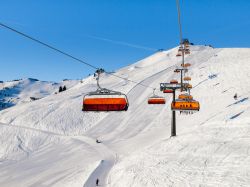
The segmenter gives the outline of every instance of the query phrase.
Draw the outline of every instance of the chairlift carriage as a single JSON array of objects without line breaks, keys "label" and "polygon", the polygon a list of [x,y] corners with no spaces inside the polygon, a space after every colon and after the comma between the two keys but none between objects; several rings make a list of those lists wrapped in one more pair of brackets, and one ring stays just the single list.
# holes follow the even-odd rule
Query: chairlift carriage
[{"label": "chairlift carriage", "polygon": [[171,89],[165,89],[164,88],[163,93],[173,93],[173,90]]},{"label": "chairlift carriage", "polygon": [[153,91],[153,96],[149,97],[148,100],[148,104],[165,104],[166,103],[165,98],[157,95],[155,95],[154,91],[155,93],[155,88]]},{"label": "chairlift carriage", "polygon": [[178,99],[174,101],[173,101],[171,105],[171,109],[175,111],[193,112],[198,111],[200,110],[200,106],[199,102],[193,99]]},{"label": "chairlift carriage", "polygon": [[178,99],[183,100],[189,100],[187,99],[192,100],[193,98],[193,96],[189,94],[185,93],[186,94],[180,94],[178,97]]},{"label": "chairlift carriage", "polygon": [[182,56],[182,52],[177,51],[179,52],[176,54],[176,57]]},{"label": "chairlift carriage", "polygon": [[181,47],[179,47],[178,52],[176,55],[178,58],[178,56],[182,56],[182,54],[183,48]]},{"label": "chairlift carriage", "polygon": [[190,67],[192,65],[189,63],[184,63],[186,64],[181,64],[182,67]]},{"label": "chairlift carriage", "polygon": [[105,88],[101,88],[99,84],[99,76],[100,72],[97,72],[97,79],[96,77],[98,89],[96,91],[92,92],[90,92],[84,96],[83,100],[83,104],[82,111],[127,111],[129,105],[128,100],[126,95],[120,92],[110,90]]},{"label": "chairlift carriage", "polygon": [[190,54],[190,49],[189,48],[185,48],[184,52],[186,53],[184,54]]},{"label": "chairlift carriage", "polygon": [[170,81],[170,84],[178,84],[178,81],[174,79]]},{"label": "chairlift carriage", "polygon": [[180,94],[178,97],[178,99],[172,102],[171,107],[172,110],[177,111],[183,112],[189,114],[200,110],[200,106],[199,102],[193,99],[193,96],[187,93],[183,94]]},{"label": "chairlift carriage", "polygon": [[186,78],[185,76],[183,80],[186,81],[191,81],[191,77],[187,76]]},{"label": "chairlift carriage", "polygon": [[178,52],[182,52],[184,48],[182,47],[184,46],[180,46],[178,49]]},{"label": "chairlift carriage", "polygon": [[192,85],[191,84],[187,84],[186,87],[188,89],[192,89]]}]

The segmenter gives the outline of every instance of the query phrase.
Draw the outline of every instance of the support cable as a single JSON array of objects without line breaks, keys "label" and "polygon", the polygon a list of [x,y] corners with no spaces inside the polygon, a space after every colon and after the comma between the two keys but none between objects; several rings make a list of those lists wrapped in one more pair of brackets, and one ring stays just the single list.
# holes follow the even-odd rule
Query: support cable
[{"label": "support cable", "polygon": [[[182,32],[181,16],[180,4],[179,0],[176,0],[177,11],[178,15],[178,19],[179,33],[180,41],[180,45],[182,52],[182,65],[184,68],[184,63],[185,59],[184,57],[185,53],[184,52],[184,48]],[[183,77],[185,73],[184,74],[181,70],[181,85],[183,85]]]},{"label": "support cable", "polygon": [[182,35],[182,30],[181,17],[181,13],[179,0],[176,0],[177,9],[178,17],[179,32],[180,42],[181,45],[182,43],[182,38],[183,40]]},{"label": "support cable", "polygon": [[[91,64],[84,61],[79,58],[75,57],[72,55],[48,44],[29,35],[19,31],[5,24],[0,22],[0,26],[1,26],[13,32],[31,40],[52,50],[68,57],[80,63],[85,64],[85,65],[90,67],[96,70],[99,70],[104,68],[99,68]],[[105,73],[106,73],[112,76],[128,81],[148,88],[154,89],[156,88],[140,83],[142,82],[138,82],[128,79],[124,78],[118,75],[116,75],[113,73],[105,71]]]}]

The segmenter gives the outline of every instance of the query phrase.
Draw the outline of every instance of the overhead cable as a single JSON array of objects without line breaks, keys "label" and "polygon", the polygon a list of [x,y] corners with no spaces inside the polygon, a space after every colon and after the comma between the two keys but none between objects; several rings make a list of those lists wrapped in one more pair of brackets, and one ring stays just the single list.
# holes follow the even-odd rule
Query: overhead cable
[{"label": "overhead cable", "polygon": [[[104,68],[99,68],[91,64],[84,61],[79,58],[75,57],[72,55],[57,48],[52,46],[52,45],[46,43],[33,37],[29,35],[19,31],[5,24],[0,22],[0,26],[1,26],[22,36],[42,45],[55,51],[68,57],[73,59],[78,62],[86,65],[96,70],[102,69]],[[141,83],[142,82],[138,82],[128,79],[124,78],[118,75],[113,74],[115,73],[107,72],[106,71],[104,72],[112,76],[128,81],[139,85],[153,89],[156,89],[152,87]]]}]

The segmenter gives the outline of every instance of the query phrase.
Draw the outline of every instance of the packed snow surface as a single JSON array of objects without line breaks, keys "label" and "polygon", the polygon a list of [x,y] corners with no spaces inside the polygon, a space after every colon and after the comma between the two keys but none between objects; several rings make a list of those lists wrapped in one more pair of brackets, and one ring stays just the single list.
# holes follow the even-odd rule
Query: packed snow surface
[{"label": "packed snow surface", "polygon": [[[180,66],[181,58],[176,56],[178,47],[167,51],[158,52],[147,58],[115,72],[114,74],[141,83],[137,84],[106,74],[101,74],[100,83],[102,87],[126,93],[129,101],[129,109],[125,112],[81,112],[82,99],[85,94],[96,89],[95,77],[91,76],[74,85],[70,89],[55,95],[53,89],[47,89],[49,94],[38,100],[23,103],[1,111],[0,116],[0,187],[18,186],[22,187],[53,186],[91,187],[96,185],[96,179],[99,179],[99,185],[112,187],[191,186],[250,186],[250,105],[249,101],[250,93],[250,49],[216,49],[204,46],[190,46],[191,54],[186,57],[186,62],[192,64],[187,75],[192,77],[193,88],[191,92],[194,98],[200,102],[201,107],[200,111],[192,115],[181,115],[177,112],[177,137],[170,137],[171,112],[170,107],[172,96],[159,92],[159,83],[168,82],[172,79],[179,79],[179,75],[173,72],[175,68]],[[166,105],[148,105],[147,100],[153,93],[153,88],[157,88],[155,94],[166,97]],[[232,97],[237,93],[238,98]],[[97,139],[102,142],[96,144]]]}]

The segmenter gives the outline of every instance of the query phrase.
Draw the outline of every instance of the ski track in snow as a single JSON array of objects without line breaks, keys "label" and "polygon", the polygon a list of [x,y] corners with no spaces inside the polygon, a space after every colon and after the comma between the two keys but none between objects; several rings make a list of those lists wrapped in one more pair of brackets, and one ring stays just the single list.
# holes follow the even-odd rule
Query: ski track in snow
[{"label": "ski track in snow", "polygon": [[[108,181],[107,176],[110,169],[114,166],[116,162],[118,157],[116,152],[116,157],[112,156],[111,159],[107,160],[102,160],[96,169],[85,183],[84,187],[90,187],[95,185],[95,182],[97,178],[101,180],[100,184],[102,186],[106,186],[106,184],[110,184],[110,181]],[[149,83],[151,83],[164,74],[174,70],[174,66],[171,66],[167,68],[148,77],[137,84],[127,93],[130,102],[135,102],[138,95],[136,94],[138,91],[138,89],[143,89],[145,88],[139,84],[149,85]],[[126,113],[122,113],[125,115],[117,114],[116,120],[121,121],[125,118]],[[102,121],[98,122],[102,125],[103,124],[108,124],[108,121],[112,120],[113,116],[109,116],[112,118],[107,117],[104,122]],[[139,133],[141,129],[141,128],[136,127],[140,130],[138,130],[134,131]],[[100,130],[100,127],[98,126],[97,125],[96,129]],[[95,132],[89,132],[90,135],[94,133]],[[132,99],[130,96],[130,95],[134,97]],[[121,138],[124,139],[123,137],[119,137],[121,140]],[[126,122],[128,122],[127,119]],[[112,132],[114,130],[113,128]],[[101,183],[105,182],[104,183],[104,184]]]}]

